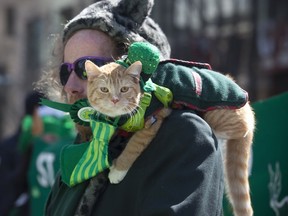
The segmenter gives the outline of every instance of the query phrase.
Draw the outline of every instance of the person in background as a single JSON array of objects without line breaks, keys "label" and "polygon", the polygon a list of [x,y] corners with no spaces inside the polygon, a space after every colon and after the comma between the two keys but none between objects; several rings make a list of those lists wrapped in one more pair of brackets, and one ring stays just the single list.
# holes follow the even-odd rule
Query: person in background
[{"label": "person in background", "polygon": [[[163,124],[155,139],[136,161],[120,184],[110,184],[107,177],[107,170],[73,186],[69,186],[63,182],[63,178],[73,160],[80,157],[75,149],[81,149],[92,138],[86,135],[89,128],[77,125],[80,138],[68,147],[73,154],[64,156],[70,160],[64,161],[48,199],[45,210],[45,215],[68,215],[117,215],[121,216],[152,215],[222,215],[223,177],[221,153],[216,139],[209,126],[194,111],[184,107],[184,109],[175,109]],[[160,28],[149,15],[153,6],[153,0],[128,0],[112,1],[104,0],[93,4],[86,8],[65,25],[58,58],[52,61],[56,64],[51,67],[51,71],[46,72],[37,84],[37,89],[41,90],[51,100],[72,104],[78,100],[87,97],[87,81],[83,75],[84,71],[83,65],[86,59],[90,59],[100,66],[106,63],[103,59],[111,58],[118,59],[127,52],[127,46],[136,41],[147,41],[155,45],[161,51],[161,60],[170,59],[170,47],[166,37]],[[129,139],[126,135],[118,130],[109,144],[109,157],[117,157]],[[157,75],[165,71],[156,71],[156,76],[151,78],[158,84]]]},{"label": "person in background", "polygon": [[26,120],[28,116],[32,116],[35,110],[39,105],[41,94],[34,92],[29,92],[25,98],[24,109],[24,114],[20,122],[21,122],[15,134],[1,142],[1,167],[1,184],[0,191],[1,189],[0,214],[3,215],[29,215],[28,196],[27,172],[29,164],[29,160],[31,152],[31,150],[27,149],[26,153],[22,154],[19,150],[19,141],[23,135],[23,124]]},{"label": "person in background", "polygon": [[22,131],[19,142],[19,149],[22,154],[27,156],[28,165],[27,168],[26,176],[28,187],[29,207],[30,216],[37,216],[43,214],[45,203],[52,186],[53,186],[56,174],[60,166],[60,152],[62,147],[72,142],[75,137],[75,130],[74,125],[69,115],[65,114],[65,113],[40,104],[41,95],[39,95],[38,102],[34,107],[32,115],[25,116],[22,123]]},{"label": "person in background", "polygon": [[[20,185],[15,184],[17,176],[18,178],[18,169],[20,162],[20,155],[17,149],[17,143],[20,133],[20,128],[12,135],[0,141],[0,174],[1,178],[0,183],[0,215],[8,216],[9,211],[15,206],[15,201],[22,191],[27,190],[27,187]],[[19,212],[21,208],[21,211],[23,216],[27,215],[28,216],[27,211],[27,204],[25,205],[21,205],[17,208]]]},{"label": "person in background", "polygon": [[34,216],[42,215],[44,210],[44,206],[48,195],[54,182],[56,173],[58,172],[60,159],[59,158],[61,148],[65,145],[72,142],[75,136],[75,128],[70,116],[62,112],[40,104],[40,100],[43,95],[35,91],[33,91],[27,95],[25,102],[25,114],[21,122],[21,126],[19,134],[15,141],[17,146],[14,153],[19,156],[18,162],[14,169],[9,172],[14,174],[7,183],[11,186],[11,181],[15,183],[13,186],[16,193],[8,193],[11,198],[9,203],[3,211],[1,215],[25,215]]}]

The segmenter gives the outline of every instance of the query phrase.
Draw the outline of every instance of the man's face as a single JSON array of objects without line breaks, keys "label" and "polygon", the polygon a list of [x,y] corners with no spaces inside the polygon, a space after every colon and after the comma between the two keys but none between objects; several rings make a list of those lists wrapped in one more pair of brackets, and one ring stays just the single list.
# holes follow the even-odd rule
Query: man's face
[{"label": "man's face", "polygon": [[[114,49],[114,43],[110,37],[103,33],[99,31],[95,30],[80,30],[73,35],[68,41],[64,49],[64,63],[72,63],[76,60],[80,58],[85,56],[106,57],[112,57]],[[83,80],[76,74],[74,69],[69,76],[65,85],[64,86],[64,90],[67,94],[68,102],[72,104],[79,99],[87,97],[87,80]]]}]

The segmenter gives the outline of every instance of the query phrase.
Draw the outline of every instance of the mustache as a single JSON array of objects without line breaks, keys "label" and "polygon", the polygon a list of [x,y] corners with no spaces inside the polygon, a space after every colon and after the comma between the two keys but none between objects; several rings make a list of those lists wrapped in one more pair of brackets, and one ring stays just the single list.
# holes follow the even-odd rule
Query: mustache
[{"label": "mustache", "polygon": [[79,95],[68,95],[68,102],[69,104],[73,104],[74,103],[80,99],[87,98],[87,96]]}]

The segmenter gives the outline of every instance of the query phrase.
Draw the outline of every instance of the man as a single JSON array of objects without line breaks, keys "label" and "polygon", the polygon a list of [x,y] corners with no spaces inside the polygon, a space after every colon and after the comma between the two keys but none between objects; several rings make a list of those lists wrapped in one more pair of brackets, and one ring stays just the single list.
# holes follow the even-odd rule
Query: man
[{"label": "man", "polygon": [[[78,126],[81,139],[78,139],[78,145],[72,145],[62,152],[62,164],[61,171],[50,194],[45,211],[45,215],[132,215],[222,215],[223,179],[221,153],[217,141],[210,128],[194,111],[185,109],[173,110],[171,115],[163,124],[156,137],[148,147],[135,162],[121,183],[116,185],[110,184],[107,178],[108,170],[74,186],[66,185],[62,180],[65,175],[71,171],[71,162],[81,157],[77,153],[85,151],[85,147],[91,137],[87,136],[88,128]],[[82,65],[85,59],[92,58],[100,66],[104,63],[101,59],[113,58],[117,59],[126,53],[128,45],[135,41],[147,41],[157,46],[161,53],[162,60],[170,58],[170,47],[164,34],[156,23],[149,17],[153,4],[151,0],[123,0],[119,2],[111,1],[100,1],[85,9],[65,26],[63,37],[63,51],[59,57],[63,62],[60,72],[56,70],[50,72],[38,84],[53,101],[62,92],[61,99],[65,102],[72,104],[79,99],[86,97],[86,90],[87,80],[82,76],[84,71]],[[109,144],[109,157],[117,157],[127,142],[127,135],[118,131]],[[161,67],[152,78],[155,83],[164,84],[168,78],[164,69]],[[192,79],[190,73],[191,69],[187,67],[183,70],[188,70],[187,76]],[[68,70],[64,66],[70,65]],[[174,74],[172,70],[169,76]]]}]

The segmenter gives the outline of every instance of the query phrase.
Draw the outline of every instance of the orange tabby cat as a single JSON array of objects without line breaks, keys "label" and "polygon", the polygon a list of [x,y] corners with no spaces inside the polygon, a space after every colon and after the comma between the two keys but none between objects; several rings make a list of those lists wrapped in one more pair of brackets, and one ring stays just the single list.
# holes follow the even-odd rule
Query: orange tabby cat
[{"label": "orange tabby cat", "polygon": [[[101,113],[111,117],[122,116],[120,115],[130,114],[138,108],[142,94],[139,82],[142,65],[140,61],[133,63],[128,69],[116,63],[112,63],[105,65],[100,68],[91,62],[86,60],[85,66],[88,78],[87,91],[87,97],[91,106],[96,110]],[[156,135],[163,121],[171,112],[169,108],[162,108],[154,117],[156,121],[151,122],[147,121],[144,128],[135,132],[118,158],[114,160],[113,164],[110,168],[109,179],[111,183],[119,183],[125,176],[127,172],[134,162]]]},{"label": "orange tabby cat", "polygon": [[[223,109],[218,109],[206,112],[203,117],[211,127],[218,138],[227,139],[227,148],[224,162],[225,166],[226,186],[228,196],[236,216],[251,216],[253,213],[249,192],[248,171],[248,165],[254,129],[254,114],[248,102],[244,107],[235,110]],[[87,93],[90,104],[98,111],[109,116],[114,117],[132,112],[138,105],[142,95],[139,83],[139,80],[142,67],[141,62],[135,62],[128,69],[116,63],[111,63],[100,68],[88,60],[85,65],[88,78]],[[164,119],[170,114],[171,110],[164,108],[156,116],[156,123],[146,123],[145,127],[134,134],[129,141],[126,147],[119,157],[114,161],[109,174],[110,183],[118,183],[122,180],[133,163],[148,145],[156,135]]]}]

